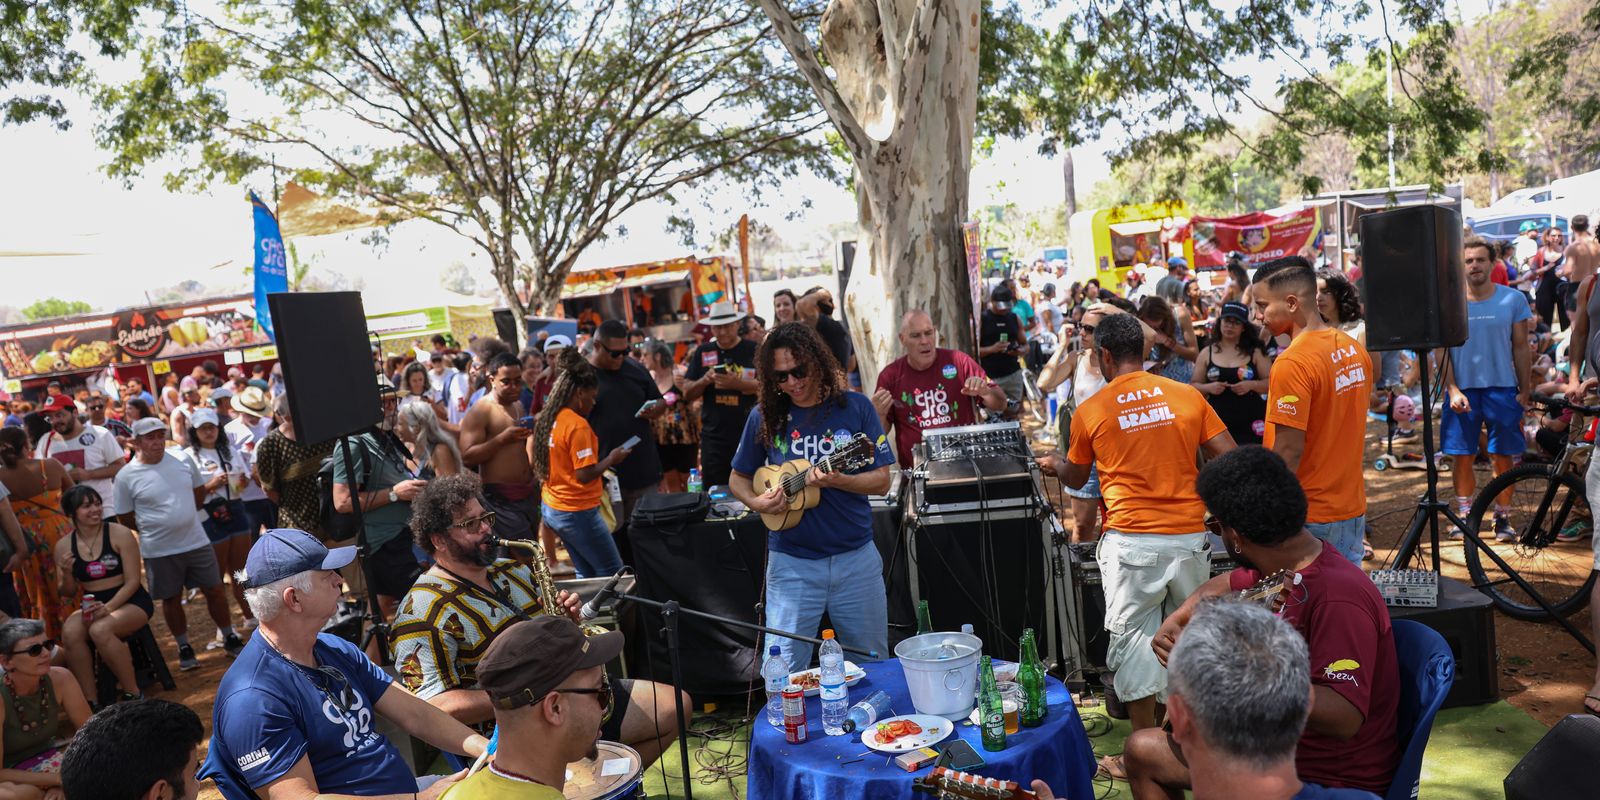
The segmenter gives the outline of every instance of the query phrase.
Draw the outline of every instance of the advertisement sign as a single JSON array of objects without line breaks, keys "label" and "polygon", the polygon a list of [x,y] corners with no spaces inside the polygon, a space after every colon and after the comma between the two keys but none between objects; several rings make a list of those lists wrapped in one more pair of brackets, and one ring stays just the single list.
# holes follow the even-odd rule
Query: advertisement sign
[{"label": "advertisement sign", "polygon": [[97,368],[118,363],[170,358],[270,343],[256,327],[251,300],[248,296],[179,306],[132,309],[0,330],[0,373],[11,378],[38,377]]},{"label": "advertisement sign", "polygon": [[288,292],[287,269],[284,244],[280,235],[278,222],[271,212],[253,191],[248,194],[254,220],[255,256],[253,270],[255,278],[254,309],[259,326],[268,340],[273,340],[275,335],[270,316],[267,299],[267,294]]},{"label": "advertisement sign", "polygon": [[8,377],[19,378],[100,367],[120,359],[116,344],[115,316],[98,315],[91,317],[58,321],[0,331],[0,367]]},{"label": "advertisement sign", "polygon": [[1189,223],[1194,247],[1194,268],[1199,269],[1221,268],[1225,265],[1227,252],[1237,251],[1243,254],[1245,266],[1252,268],[1277,258],[1294,255],[1308,255],[1319,232],[1319,221],[1315,209],[1308,208],[1279,217],[1259,212],[1228,218],[1193,217]]},{"label": "advertisement sign", "polygon": [[961,227],[966,259],[967,272],[972,304],[975,341],[978,321],[982,313],[984,294],[984,287],[981,274],[982,262],[981,233],[980,224],[976,222],[966,222]]}]

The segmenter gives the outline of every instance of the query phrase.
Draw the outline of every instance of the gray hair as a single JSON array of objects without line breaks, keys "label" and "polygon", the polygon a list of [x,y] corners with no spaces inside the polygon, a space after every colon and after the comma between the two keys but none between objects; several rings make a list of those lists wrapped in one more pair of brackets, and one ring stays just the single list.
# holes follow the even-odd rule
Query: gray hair
[{"label": "gray hair", "polygon": [[14,618],[0,625],[0,655],[10,656],[18,643],[22,641],[45,633],[44,625],[40,620],[20,618]]},{"label": "gray hair", "polygon": [[401,408],[399,413],[401,420],[413,433],[416,439],[417,459],[430,463],[435,445],[443,442],[453,455],[457,465],[462,464],[462,456],[456,440],[441,427],[436,413],[431,405],[418,402],[408,404]]},{"label": "gray hair", "polygon": [[256,619],[261,622],[270,622],[284,610],[283,591],[291,587],[304,594],[311,591],[315,570],[310,570],[299,573],[259,587],[249,585],[245,569],[234,572],[235,583],[246,586],[244,592],[246,601]]},{"label": "gray hair", "polygon": [[1257,605],[1226,599],[1202,603],[1184,630],[1168,661],[1171,692],[1183,696],[1207,745],[1232,760],[1264,769],[1292,759],[1310,710],[1310,674],[1308,648],[1303,638],[1290,624]]}]

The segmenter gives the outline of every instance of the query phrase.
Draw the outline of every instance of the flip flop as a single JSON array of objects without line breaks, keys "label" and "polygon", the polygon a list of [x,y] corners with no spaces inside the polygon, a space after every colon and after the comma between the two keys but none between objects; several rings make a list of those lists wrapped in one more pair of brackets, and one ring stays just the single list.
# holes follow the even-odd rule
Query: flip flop
[{"label": "flip flop", "polygon": [[1128,781],[1123,755],[1118,755],[1102,757],[1097,763],[1097,777],[1104,776],[1116,780]]},{"label": "flip flop", "polygon": [[1600,709],[1598,709],[1589,705],[1588,701],[1592,700],[1600,704],[1600,696],[1593,694],[1585,694],[1584,711],[1589,714],[1597,716],[1600,716]]},{"label": "flip flop", "polygon": [[1373,560],[1375,556],[1374,551],[1369,541],[1363,540],[1363,554],[1362,558],[1364,561]]}]

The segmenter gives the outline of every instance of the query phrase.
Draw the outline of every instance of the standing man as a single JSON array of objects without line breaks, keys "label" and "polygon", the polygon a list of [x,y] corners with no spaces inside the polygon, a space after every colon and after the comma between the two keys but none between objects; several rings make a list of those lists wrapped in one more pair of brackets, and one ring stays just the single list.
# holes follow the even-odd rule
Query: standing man
[{"label": "standing man", "polygon": [[978,421],[978,404],[992,411],[1004,410],[1007,398],[1004,391],[987,376],[978,362],[965,353],[938,347],[939,335],[929,313],[914,309],[903,316],[898,336],[905,355],[886,366],[880,372],[872,401],[884,430],[894,429],[897,455],[900,466],[908,469],[913,466],[912,448],[922,441],[924,430],[973,424]]},{"label": "standing man", "polygon": [[[1600,373],[1600,296],[1595,290],[1597,275],[1591,266],[1588,276],[1578,285],[1576,307],[1569,350],[1571,365],[1566,398],[1574,402],[1591,403],[1599,381],[1595,376]],[[1589,219],[1579,214],[1572,219],[1573,243],[1568,249],[1568,258],[1577,258],[1573,250],[1584,244],[1583,257],[1600,259],[1600,245],[1589,231]],[[1600,507],[1600,459],[1591,459],[1586,475],[1586,496],[1592,509]],[[1587,713],[1600,715],[1600,663],[1597,663],[1595,681],[1582,702]],[[1591,536],[1594,549],[1593,568],[1600,571],[1600,538],[1591,530],[1584,533]],[[1593,614],[1591,620],[1592,635],[1600,639],[1600,614]],[[1591,589],[1591,603],[1600,608],[1600,581]]]},{"label": "standing man", "polygon": [[332,499],[337,513],[350,514],[360,502],[368,549],[364,574],[370,576],[384,619],[392,618],[398,602],[422,571],[412,550],[409,531],[410,503],[427,483],[418,478],[416,463],[401,440],[393,433],[399,404],[396,392],[382,376],[377,376],[383,417],[374,429],[348,439],[349,457],[358,477],[352,477],[346,466],[342,445],[334,449]]},{"label": "standing man", "polygon": [[[174,441],[182,442],[187,441],[187,434],[189,419],[193,412],[203,405],[197,383],[189,383],[186,377],[184,386],[180,393],[182,402],[171,412],[170,417]],[[203,374],[198,366],[196,372]]]},{"label": "standing man", "polygon": [[[890,486],[893,458],[872,403],[861,394],[848,391],[844,373],[816,332],[804,324],[786,323],[772,330],[756,356],[761,389],[758,409],[748,417],[732,467],[730,490],[753,511],[778,514],[789,506],[781,486],[759,494],[751,478],[761,466],[803,459],[815,464],[860,433],[873,443],[873,465],[855,473],[808,471],[808,484],[820,489],[820,502],[788,530],[769,532],[765,601],[768,626],[814,636],[825,611],[844,645],[887,653],[887,601],[882,588],[882,562],[873,540],[869,496],[883,494]],[[810,662],[812,645],[769,634],[763,647],[779,646],[787,663],[799,670]]]},{"label": "standing man", "polygon": [[713,339],[695,349],[688,359],[684,400],[690,402],[704,397],[700,412],[702,424],[700,466],[704,487],[728,484],[732,461],[748,416],[755,405],[759,384],[755,377],[756,344],[740,337],[739,330],[746,315],[727,302],[719,302],[712,307],[711,314],[701,322],[711,327]]},{"label": "standing man", "polygon": [[201,525],[199,512],[205,496],[204,480],[194,461],[166,451],[167,427],[156,417],[138,419],[133,427],[136,461],[123,469],[115,482],[114,510],[123,525],[139,533],[145,578],[152,598],[161,603],[163,616],[178,646],[180,671],[188,671],[200,667],[187,635],[187,619],[180,596],[185,588],[200,588],[209,613],[224,638],[224,647],[229,656],[236,656],[244,646],[233,629],[216,555]]},{"label": "standing man", "polygon": [[[1070,448],[1064,461],[1051,454],[1040,458],[1041,467],[1054,471],[1064,484],[1076,490],[1084,486],[1096,466],[1107,519],[1097,555],[1105,592],[1108,666],[1116,673],[1116,694],[1127,706],[1134,731],[1157,725],[1157,705],[1167,697],[1167,676],[1150,645],[1163,619],[1209,578],[1211,546],[1206,533],[1204,504],[1195,490],[1198,451],[1212,458],[1235,448],[1226,426],[1196,388],[1144,371],[1145,333],[1139,321],[1131,314],[1112,314],[1096,325],[1093,345],[1107,384],[1077,408],[1070,425]],[[1119,763],[1107,764],[1115,778],[1122,770]]]},{"label": "standing man", "polygon": [[1587,215],[1579,214],[1572,217],[1570,223],[1573,238],[1565,252],[1565,260],[1570,269],[1570,280],[1573,286],[1577,286],[1595,273],[1600,266],[1600,242],[1590,230],[1590,221]]},{"label": "standing man", "polygon": [[758,315],[750,315],[740,324],[739,336],[743,339],[759,346],[766,336],[766,321]]},{"label": "standing man", "polygon": [[[1477,491],[1473,463],[1479,450],[1480,431],[1488,427],[1488,453],[1496,476],[1511,468],[1513,459],[1527,448],[1521,425],[1531,387],[1531,352],[1529,341],[1533,315],[1521,293],[1489,281],[1494,257],[1492,247],[1480,237],[1470,237],[1463,243],[1463,259],[1467,279],[1468,337],[1462,345],[1448,349],[1450,368],[1443,377],[1449,405],[1441,420],[1441,451],[1453,457],[1452,477],[1457,497],[1457,509],[1464,519]],[[1506,490],[1494,502],[1494,533],[1497,541],[1513,542],[1517,535],[1508,518],[1511,489]],[[1452,528],[1451,538],[1461,538],[1461,532]]]},{"label": "standing man", "polygon": [[832,294],[822,286],[815,286],[805,292],[796,303],[796,315],[799,320],[814,328],[846,373],[854,372],[854,362],[852,344],[848,333],[842,324],[833,317],[835,308]]},{"label": "standing man", "polygon": [[460,442],[464,466],[477,469],[483,482],[484,494],[491,510],[496,513],[495,535],[507,539],[534,539],[540,522],[540,491],[527,457],[527,441],[532,433],[532,426],[519,422],[527,416],[520,399],[524,386],[521,363],[511,353],[498,353],[488,361],[489,391],[471,407],[463,421]]},{"label": "standing man", "polygon": [[[619,528],[627,523],[639,498],[657,491],[662,475],[660,458],[650,421],[665,413],[666,405],[650,373],[637,361],[629,358],[626,326],[618,320],[607,320],[599,326],[588,361],[596,368],[598,383],[597,402],[587,418],[599,439],[599,453],[609,453],[636,435],[640,440],[629,457],[615,468],[622,495],[622,505],[617,516]],[[642,408],[650,400],[657,401],[648,412]],[[547,358],[555,359],[547,350]]]},{"label": "standing man", "polygon": [[36,458],[52,458],[63,464],[75,483],[86,484],[94,488],[103,498],[113,497],[113,479],[126,463],[126,456],[113,435],[105,428],[94,425],[85,426],[78,417],[76,406],[66,394],[56,394],[39,411],[50,423],[52,430],[40,440],[36,449]]},{"label": "standing man", "polygon": [[978,356],[985,373],[1001,387],[1008,401],[1008,411],[1015,412],[1025,396],[1025,380],[1018,357],[1025,343],[1021,321],[1011,309],[1014,299],[1011,290],[1002,282],[992,290],[988,306],[984,309],[980,322]]},{"label": "standing man", "polygon": [[1154,288],[1155,295],[1164,298],[1175,297],[1182,298],[1184,283],[1186,279],[1188,268],[1186,260],[1180,256],[1173,256],[1166,261],[1167,272],[1156,284]]},{"label": "standing man", "polygon": [[1326,325],[1318,309],[1316,276],[1306,258],[1292,256],[1273,260],[1257,270],[1251,285],[1253,302],[1270,336],[1290,335],[1290,344],[1275,360],[1270,374],[1264,445],[1280,455],[1297,476],[1308,497],[1307,529],[1359,566],[1362,561],[1366,503],[1363,464],[1368,399],[1372,367],[1366,350],[1346,333]]}]

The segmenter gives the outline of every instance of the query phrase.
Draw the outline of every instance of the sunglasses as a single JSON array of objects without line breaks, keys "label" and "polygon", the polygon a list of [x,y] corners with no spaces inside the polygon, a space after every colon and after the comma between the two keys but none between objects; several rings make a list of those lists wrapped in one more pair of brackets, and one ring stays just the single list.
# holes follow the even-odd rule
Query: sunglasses
[{"label": "sunglasses", "polygon": [[600,687],[594,688],[563,689],[559,688],[551,690],[551,693],[589,694],[596,695],[602,706],[603,714],[602,723],[609,720],[614,708],[614,695],[608,674],[602,673]]},{"label": "sunglasses", "polygon": [[100,411],[106,408],[105,404],[94,404],[89,406],[90,411]]},{"label": "sunglasses", "polygon": [[469,531],[475,530],[485,524],[492,528],[496,522],[497,516],[496,512],[492,511],[488,511],[480,515],[460,521],[451,525],[452,528],[458,528]]},{"label": "sunglasses", "polygon": [[774,371],[773,376],[776,384],[781,385],[789,381],[791,377],[797,380],[804,380],[808,375],[808,369],[803,366],[797,366],[790,370],[778,370]]},{"label": "sunglasses", "polygon": [[56,640],[47,638],[44,642],[33,645],[24,649],[10,652],[11,656],[27,655],[31,657],[38,657],[45,653],[52,651],[56,644]]},{"label": "sunglasses", "polygon": [[608,347],[604,347],[603,349],[610,354],[611,358],[620,358],[625,356],[629,353],[629,348],[617,349],[612,349]]},{"label": "sunglasses", "polygon": [[[344,715],[349,715],[355,704],[355,698],[347,677],[335,667],[324,665],[318,667],[315,671],[331,682],[327,684],[314,682],[317,686]],[[332,691],[333,683],[337,684],[338,691]]]}]

